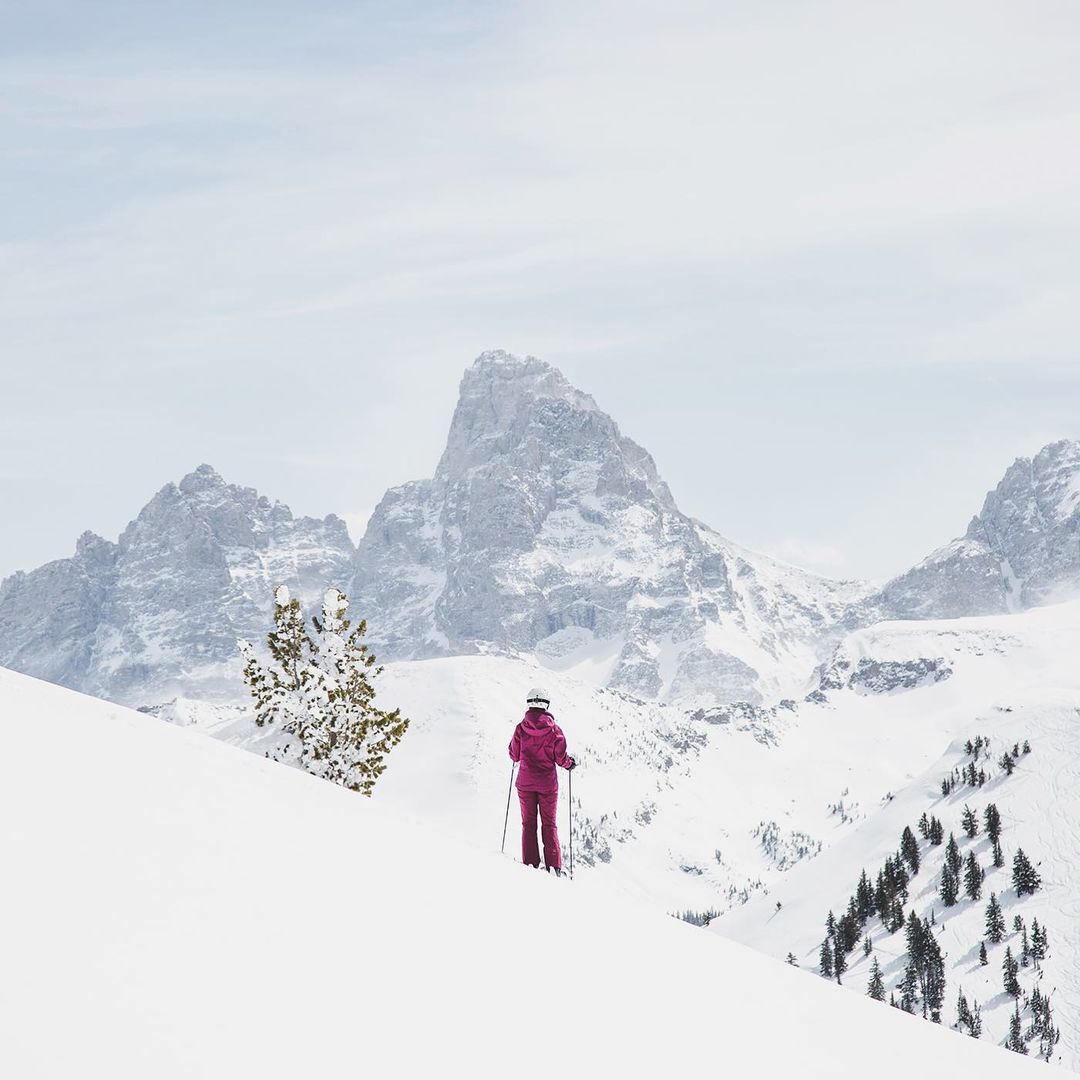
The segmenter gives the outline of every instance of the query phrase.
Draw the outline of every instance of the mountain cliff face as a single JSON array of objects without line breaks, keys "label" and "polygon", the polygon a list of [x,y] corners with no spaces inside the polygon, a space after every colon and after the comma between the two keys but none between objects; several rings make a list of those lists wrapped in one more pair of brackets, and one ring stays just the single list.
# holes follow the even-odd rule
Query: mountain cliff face
[{"label": "mountain cliff face", "polygon": [[303,596],[314,597],[330,583],[348,584],[354,551],[344,523],[333,515],[321,521],[293,517],[287,508],[258,495],[253,489],[228,484],[205,464],[178,483],[164,486],[114,544],[88,533],[79,540],[75,556],[8,578],[0,586],[0,664],[91,694],[138,705],[179,693],[236,692],[236,637],[265,635],[270,591],[277,582],[287,582]]},{"label": "mountain cliff face", "polygon": [[680,512],[648,453],[620,432],[615,422],[542,360],[486,353],[465,373],[445,452],[432,479],[392,489],[376,509],[358,551],[354,596],[372,622],[375,647],[388,660],[493,650],[535,654],[552,668],[590,670],[608,685],[645,697],[678,700],[759,700],[802,680],[823,648],[855,620],[866,587],[828,581],[742,550]]},{"label": "mountain cliff face", "polygon": [[930,555],[925,561],[886,585],[881,601],[884,611],[893,618],[945,618],[1016,611],[1080,594],[1080,442],[1062,441],[1045,446],[1033,459],[1022,458],[1013,463],[996,489],[987,496],[981,513],[973,519],[965,535]]},{"label": "mountain cliff face", "polygon": [[267,630],[272,586],[282,583],[307,602],[331,585],[345,589],[370,623],[374,650],[386,661],[491,652],[528,657],[551,669],[645,698],[707,709],[739,700],[752,705],[805,694],[813,674],[845,632],[881,619],[945,618],[1019,610],[1080,591],[1080,443],[1060,442],[1013,464],[963,536],[878,592],[863,584],[830,581],[745,550],[680,512],[651,457],[559,371],[538,359],[491,351],[466,371],[443,454],[432,478],[393,488],[383,498],[355,549],[340,518],[299,518],[251,489],[228,484],[207,465],[161,490],[114,543],[86,533],[72,556],[0,583],[0,665],[128,704],[156,705],[173,696],[240,698],[236,637],[261,639]]}]

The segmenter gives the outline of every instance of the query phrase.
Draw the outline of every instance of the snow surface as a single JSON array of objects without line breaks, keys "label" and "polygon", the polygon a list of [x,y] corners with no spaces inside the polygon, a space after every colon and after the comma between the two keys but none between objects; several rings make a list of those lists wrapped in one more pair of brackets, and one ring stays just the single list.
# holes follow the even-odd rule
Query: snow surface
[{"label": "snow surface", "polygon": [[[897,1013],[611,894],[598,879],[562,882],[518,866],[487,845],[462,845],[427,818],[413,819],[295,771],[139,714],[0,670],[0,718],[5,746],[0,781],[8,886],[0,895],[0,917],[6,930],[0,1008],[7,1032],[0,1042],[0,1074],[16,1077],[438,1076],[673,1075],[726,1074],[897,1080],[926,1075],[1033,1076],[1036,1065]],[[42,733],[64,752],[43,758]]]}]

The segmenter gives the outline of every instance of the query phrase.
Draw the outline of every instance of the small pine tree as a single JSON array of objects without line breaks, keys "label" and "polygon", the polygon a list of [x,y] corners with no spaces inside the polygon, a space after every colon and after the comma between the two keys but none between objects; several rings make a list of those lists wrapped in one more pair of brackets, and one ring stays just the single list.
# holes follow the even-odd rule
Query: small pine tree
[{"label": "small pine tree", "polygon": [[983,872],[973,851],[969,851],[965,863],[964,882],[965,892],[968,898],[973,901],[978,901],[981,897],[983,878]]},{"label": "small pine tree", "polygon": [[1009,777],[1013,774],[1015,767],[1015,758],[1007,751],[1002,754],[998,762],[999,767],[1003,769]]},{"label": "small pine tree", "polygon": [[935,816],[931,818],[930,827],[930,841],[933,846],[940,846],[944,840],[944,833],[941,821]]},{"label": "small pine tree", "polygon": [[962,822],[965,833],[969,838],[973,838],[977,836],[979,827],[978,822],[978,817],[970,807],[965,805],[962,816]]},{"label": "small pine tree", "polygon": [[1023,744],[1022,751],[1024,755],[1031,754],[1031,746],[1029,741],[1025,739]]},{"label": "small pine tree", "polygon": [[994,865],[997,869],[1004,867],[1005,863],[1004,855],[999,841],[995,839],[992,850]]},{"label": "small pine tree", "polygon": [[945,908],[954,907],[958,900],[959,883],[950,866],[946,865],[943,869],[939,893]]},{"label": "small pine tree", "polygon": [[999,944],[1004,940],[1006,925],[1004,916],[996,895],[992,893],[989,900],[986,911],[986,939],[992,944]]},{"label": "small pine tree", "polygon": [[980,942],[980,943],[980,949],[979,953],[980,963],[983,967],[989,964],[985,941]]},{"label": "small pine tree", "polygon": [[909,868],[913,876],[918,874],[920,866],[920,855],[918,842],[910,827],[905,827],[901,838],[900,853],[902,858]]},{"label": "small pine tree", "polygon": [[949,869],[954,877],[959,879],[963,866],[963,858],[960,852],[958,844],[954,835],[950,833],[949,839],[946,849],[946,865]]},{"label": "small pine tree", "polygon": [[981,1010],[979,1005],[975,1003],[970,1014],[969,1030],[968,1034],[972,1037],[977,1039],[981,1037],[982,1031],[982,1027]]},{"label": "small pine tree", "polygon": [[825,978],[832,979],[834,972],[833,953],[831,940],[827,937],[821,947],[819,958],[819,966],[820,974]]},{"label": "small pine tree", "polygon": [[1034,894],[1041,886],[1041,878],[1022,849],[1017,849],[1013,863],[1012,881],[1018,896],[1022,896],[1026,894]]},{"label": "small pine tree", "polygon": [[868,933],[864,938],[863,943],[863,952],[864,956],[870,956],[873,949],[872,939]]},{"label": "small pine tree", "polygon": [[1022,993],[1018,979],[1019,967],[1008,945],[1002,967],[1003,973],[1003,986],[1006,993],[1018,999]]},{"label": "small pine tree", "polygon": [[834,951],[833,966],[835,977],[838,984],[841,984],[841,978],[847,969],[847,958],[843,950],[838,946]]},{"label": "small pine tree", "polygon": [[1010,1020],[1009,1034],[1005,1044],[1006,1048],[1016,1053],[1026,1055],[1028,1052],[1027,1047],[1022,1038],[1022,1025],[1019,1010],[1019,1004],[1017,1004],[1013,1015]]},{"label": "small pine tree", "polygon": [[964,1027],[970,1026],[971,1021],[971,1012],[965,995],[961,987],[959,991],[956,1010],[957,1018],[955,1026],[962,1031]]},{"label": "small pine tree", "polygon": [[867,993],[873,1000],[880,1001],[884,1001],[885,995],[885,989],[883,975],[877,957],[875,957],[872,963]]},{"label": "small pine tree", "polygon": [[786,963],[791,966],[795,967],[799,967],[797,959],[793,953],[789,952],[786,958]]},{"label": "small pine tree", "polygon": [[282,739],[269,755],[276,760],[294,762],[314,775],[370,797],[378,777],[385,771],[384,758],[402,739],[410,724],[397,709],[389,713],[375,706],[371,679],[382,671],[362,640],[368,628],[363,620],[353,627],[347,617],[348,599],[336,589],[326,591],[321,616],[313,619],[314,634],[309,632],[297,601],[283,585],[275,591],[274,627],[267,639],[271,663],[264,665],[249,642],[238,643],[245,661],[244,676],[255,703],[255,722],[258,727],[277,726]]},{"label": "small pine tree", "polygon": [[917,1001],[918,989],[918,975],[914,960],[909,959],[900,987],[901,993],[900,1008],[910,1014],[914,1014]]},{"label": "small pine tree", "polygon": [[924,810],[917,824],[918,829],[920,834],[924,840],[929,840],[930,832],[930,825],[927,813]]},{"label": "small pine tree", "polygon": [[987,834],[991,841],[995,842],[999,839],[1001,831],[1001,816],[996,804],[991,803],[984,809],[984,821]]}]

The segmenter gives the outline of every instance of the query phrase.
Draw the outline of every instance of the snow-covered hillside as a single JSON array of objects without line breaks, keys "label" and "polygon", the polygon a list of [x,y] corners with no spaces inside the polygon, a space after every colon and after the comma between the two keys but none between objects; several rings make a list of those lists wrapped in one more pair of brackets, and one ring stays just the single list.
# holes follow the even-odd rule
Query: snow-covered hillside
[{"label": "snow-covered hillside", "polygon": [[[380,702],[401,707],[414,723],[381,784],[381,799],[408,813],[437,814],[449,829],[467,840],[501,834],[509,774],[506,747],[514,724],[522,715],[524,687],[546,684],[554,697],[553,709],[583,765],[574,775],[578,867],[673,912],[715,914],[764,889],[785,890],[790,868],[841,841],[935,762],[954,738],[968,735],[972,716],[999,703],[1020,702],[1032,691],[1050,685],[1080,695],[1080,604],[1073,603],[1011,616],[927,623],[890,623],[851,634],[834,653],[811,699],[771,708],[731,706],[690,714],[627,696],[523,660],[490,655],[391,663],[377,682]],[[260,753],[271,736],[257,731],[241,710],[208,709],[191,702],[170,708],[169,717]],[[564,783],[563,822],[568,818]]]},{"label": "snow-covered hillside", "polygon": [[[1080,804],[1080,605],[1070,603],[1012,616],[917,624],[887,624],[851,635],[825,672],[818,737],[831,742],[838,724],[855,717],[869,730],[886,733],[879,753],[886,755],[898,739],[934,753],[908,782],[890,785],[889,797],[818,858],[770,883],[770,892],[711,924],[721,933],[782,958],[792,952],[800,965],[817,972],[828,912],[843,916],[864,868],[872,882],[899,846],[905,826],[919,839],[920,866],[903,909],[934,921],[946,971],[945,1023],[954,1023],[959,992],[981,1006],[985,1038],[1005,1040],[1015,1000],[1003,992],[1002,965],[1006,947],[1021,959],[1023,935],[1012,927],[1020,915],[1030,940],[1035,922],[1048,931],[1050,952],[1037,973],[1032,965],[1020,969],[1023,994],[1051,995],[1055,1022],[1063,1034],[1054,1059],[1076,1070],[1080,1064]],[[876,915],[864,926],[874,945],[870,958],[856,947],[843,982],[864,993],[874,957],[879,958],[888,991],[896,991],[908,963],[904,931],[890,933]],[[936,846],[920,836],[918,823],[923,814],[941,820],[945,840],[954,833],[961,858],[972,854],[985,873],[980,900],[967,898],[962,874],[959,903],[946,907],[940,893],[947,842]],[[979,947],[984,938],[989,893],[998,895],[1008,927],[1004,943],[988,946],[988,965],[980,963]],[[1044,884],[1034,895],[1018,897],[1011,881],[1012,860],[1021,848],[1035,864]],[[851,755],[851,792],[866,808],[869,792],[883,793],[877,781],[866,782],[877,766],[870,756]],[[983,815],[991,803],[1000,810],[1003,867],[996,869]],[[961,779],[944,795],[941,783],[975,762],[988,781],[974,788]],[[978,835],[967,837],[962,820],[968,806],[978,818]],[[1000,755],[1020,747],[1013,775],[1007,775]],[[989,749],[970,755],[966,743],[988,738]],[[1021,999],[1023,1026],[1028,1031],[1033,1015]],[[891,685],[895,688],[876,694],[867,685]],[[906,672],[915,688],[901,689]]]},{"label": "snow-covered hillside", "polygon": [[[402,819],[383,805],[141,715],[8,672],[0,672],[0,716],[5,752],[0,762],[0,810],[7,825],[0,913],[5,932],[0,1073],[27,1079],[66,1076],[133,1078],[344,1075],[356,1071],[392,1077],[451,1075],[695,1075],[709,1071],[804,1078],[905,1080],[926,1074],[1004,1078],[1034,1075],[1034,1064],[903,1016],[617,897],[594,881],[561,882],[516,865],[487,845],[462,845],[430,818]],[[63,750],[40,768],[43,733]]]}]

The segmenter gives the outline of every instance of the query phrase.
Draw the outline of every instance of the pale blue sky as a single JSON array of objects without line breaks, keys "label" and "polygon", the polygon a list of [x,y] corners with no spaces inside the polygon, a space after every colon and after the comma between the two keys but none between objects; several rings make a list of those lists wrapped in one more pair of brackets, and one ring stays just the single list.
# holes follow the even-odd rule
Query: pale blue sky
[{"label": "pale blue sky", "polygon": [[388,486],[433,472],[463,369],[481,350],[501,347],[554,361],[653,454],[683,508],[737,541],[834,574],[887,577],[960,532],[1009,462],[1055,438],[1080,436],[1080,8],[1070,2],[754,3],[124,3],[0,5],[0,506],[0,575],[67,554],[85,527],[113,538],[157,489],[204,461],[302,512],[361,521]]}]

